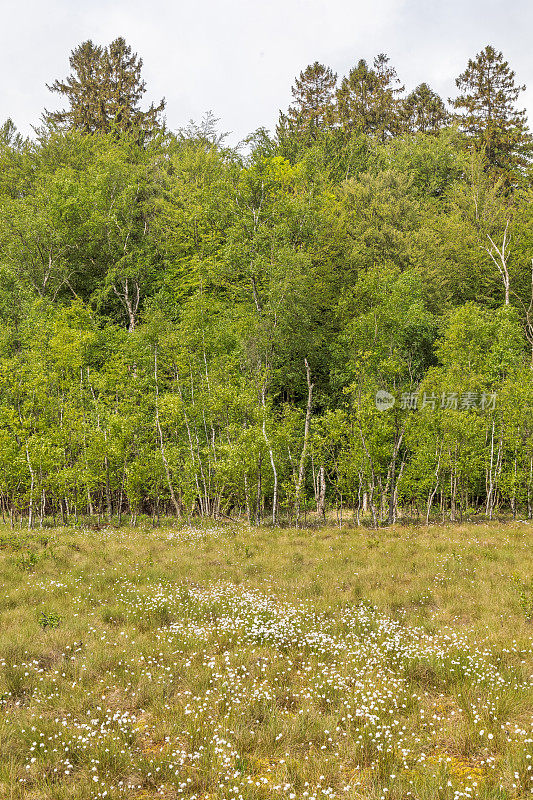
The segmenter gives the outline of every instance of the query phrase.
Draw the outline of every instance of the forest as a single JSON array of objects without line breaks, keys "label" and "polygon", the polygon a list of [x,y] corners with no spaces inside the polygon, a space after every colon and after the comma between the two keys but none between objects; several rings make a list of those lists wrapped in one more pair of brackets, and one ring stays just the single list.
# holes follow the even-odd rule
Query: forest
[{"label": "forest", "polygon": [[91,519],[135,522],[140,518],[242,517],[250,523],[337,519],[378,527],[404,519],[426,521],[505,516],[533,517],[533,142],[520,101],[523,88],[502,53],[490,45],[469,60],[456,80],[457,95],[444,101],[425,83],[406,91],[386,55],[358,61],[345,77],[315,61],[294,80],[291,106],[281,113],[275,132],[260,128],[238,146],[229,146],[212,113],[176,132],[167,129],[163,102],[146,106],[141,60],[121,37],[105,47],[86,41],[71,52],[71,75],[48,86],[65,103],[62,111],[45,111],[31,138],[24,138],[9,118],[0,129],[0,504],[4,523],[32,527]]}]

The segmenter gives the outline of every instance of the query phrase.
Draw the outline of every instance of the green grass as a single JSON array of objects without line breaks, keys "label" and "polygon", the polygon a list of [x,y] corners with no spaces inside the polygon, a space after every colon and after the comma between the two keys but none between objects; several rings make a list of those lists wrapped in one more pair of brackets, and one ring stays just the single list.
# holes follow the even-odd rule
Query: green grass
[{"label": "green grass", "polygon": [[91,798],[290,799],[363,798],[438,800],[523,798],[532,794],[533,718],[532,526],[525,523],[420,528],[280,530],[250,529],[237,525],[129,529],[0,531],[0,799],[87,800]]}]

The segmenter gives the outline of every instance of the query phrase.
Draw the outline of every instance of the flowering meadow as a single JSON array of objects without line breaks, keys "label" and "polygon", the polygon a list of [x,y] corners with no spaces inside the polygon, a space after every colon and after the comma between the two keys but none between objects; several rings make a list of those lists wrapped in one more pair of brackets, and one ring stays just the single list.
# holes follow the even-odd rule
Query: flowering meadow
[{"label": "flowering meadow", "polygon": [[340,798],[383,800],[503,800],[533,797],[533,552],[530,522],[422,528],[390,527],[377,532],[345,527],[309,530],[251,528],[239,525],[40,530],[30,532],[4,529],[0,534],[0,799],[67,800],[186,798],[190,800],[322,800]]}]

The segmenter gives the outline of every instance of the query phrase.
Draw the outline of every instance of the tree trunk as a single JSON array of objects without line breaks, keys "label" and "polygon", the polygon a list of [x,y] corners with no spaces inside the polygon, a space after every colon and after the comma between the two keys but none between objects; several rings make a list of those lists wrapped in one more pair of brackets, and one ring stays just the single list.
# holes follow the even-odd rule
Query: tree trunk
[{"label": "tree trunk", "polygon": [[529,306],[525,312],[525,329],[526,337],[531,347],[531,359],[530,366],[533,371],[533,260],[532,258],[531,267],[531,297]]},{"label": "tree trunk", "polygon": [[256,505],[256,524],[261,524],[261,508],[262,486],[262,455],[263,454],[259,453],[258,464],[258,478],[257,482]]},{"label": "tree trunk", "polygon": [[272,511],[272,521],[273,525],[277,525],[278,505],[278,477],[274,459],[273,451],[266,431],[266,412],[265,387],[263,384],[261,398],[262,396],[263,414],[263,423],[262,427],[264,439],[268,449],[274,481]]},{"label": "tree trunk", "polygon": [[529,519],[533,518],[533,455],[529,462],[529,478],[527,486],[527,518]]},{"label": "tree trunk", "polygon": [[165,470],[166,477],[170,495],[178,518],[182,516],[180,507],[176,498],[173,486],[172,484],[170,471],[164,448],[163,436],[159,418],[158,401],[159,396],[158,387],[157,362],[157,345],[154,346],[154,370],[155,392],[155,410],[156,424],[159,436],[160,446],[160,450]]},{"label": "tree trunk", "polygon": [[438,457],[437,464],[435,472],[435,485],[430,494],[428,498],[427,506],[426,519],[426,524],[428,527],[429,523],[431,510],[434,499],[439,487],[440,480],[439,476],[442,450],[442,443],[438,452]]},{"label": "tree trunk", "polygon": [[392,524],[396,523],[398,516],[398,488],[401,482],[401,480],[405,466],[405,458],[403,458],[400,466],[400,470],[397,479],[395,483],[394,488],[392,495],[393,499],[393,517]]},{"label": "tree trunk", "polygon": [[491,248],[485,248],[499,272],[502,278],[504,286],[505,306],[510,305],[510,278],[507,261],[508,257],[508,233],[509,221],[508,219],[503,235],[501,249],[497,246],[489,234],[486,235],[491,244]]},{"label": "tree trunk", "polygon": [[388,524],[391,525],[394,523],[395,513],[396,479],[396,464],[398,453],[402,443],[404,433],[404,429],[403,427],[400,433],[397,429],[393,450],[393,454],[390,465],[389,495]]},{"label": "tree trunk", "polygon": [[249,498],[248,485],[247,476],[245,472],[244,477],[244,484],[245,506],[246,512],[248,525],[252,524],[251,523],[250,505]]},{"label": "tree trunk", "polygon": [[487,491],[485,515],[492,519],[493,501],[493,473],[494,451],[494,423],[493,421],[491,432],[491,445],[490,464],[487,477]]},{"label": "tree trunk", "polygon": [[[112,515],[112,504],[110,486],[109,465],[109,461],[107,455],[106,455],[104,460],[105,464],[106,474],[106,503],[108,520],[111,521]],[[106,440],[107,440],[107,435],[105,436]]]},{"label": "tree trunk", "polygon": [[[40,511],[39,520],[39,526],[41,530],[43,527],[44,515],[45,513],[46,499],[44,487],[42,488],[41,497]],[[42,482],[42,475],[41,480]]]},{"label": "tree trunk", "polygon": [[201,514],[203,515],[203,510],[201,492],[196,465],[196,461],[193,444],[191,431],[187,414],[185,412],[185,404],[183,400],[183,396],[179,382],[179,376],[176,375],[177,388],[180,399],[182,403],[185,423],[188,436],[189,446],[192,462],[194,469],[194,474]]},{"label": "tree trunk", "polygon": [[317,512],[320,519],[325,520],[325,510],[326,488],[326,483],[325,470],[322,465],[319,470],[318,479],[318,485],[319,487],[317,505]]},{"label": "tree trunk", "polygon": [[115,294],[119,299],[124,307],[128,318],[128,330],[130,333],[134,331],[136,326],[136,316],[138,311],[140,298],[140,288],[138,283],[134,280],[134,287],[135,285],[133,296],[130,292],[128,278],[125,278],[122,282],[121,291],[114,284],[113,289]]},{"label": "tree trunk", "polygon": [[299,527],[300,513],[302,494],[302,490],[304,482],[309,432],[311,418],[313,385],[311,381],[310,369],[306,358],[304,361],[306,370],[306,374],[308,389],[308,397],[306,414],[304,432],[304,439],[299,468],[298,479],[295,496],[295,517],[296,527]]},{"label": "tree trunk", "polygon": [[26,444],[26,457],[31,478],[30,493],[29,505],[28,516],[28,529],[31,529],[33,525],[33,512],[34,490],[34,473],[29,454],[28,448]]}]

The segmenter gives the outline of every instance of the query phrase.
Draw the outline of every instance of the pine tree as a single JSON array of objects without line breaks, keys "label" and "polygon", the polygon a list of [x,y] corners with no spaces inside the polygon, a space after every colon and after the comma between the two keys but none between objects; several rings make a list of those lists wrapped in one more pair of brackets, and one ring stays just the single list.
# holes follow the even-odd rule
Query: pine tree
[{"label": "pine tree", "polygon": [[401,101],[400,113],[403,129],[410,133],[420,132],[425,133],[435,133],[448,123],[450,116],[441,98],[426,83],[422,83],[411,92]]},{"label": "pine tree", "polygon": [[490,168],[499,173],[513,173],[527,162],[527,151],[531,141],[528,130],[525,110],[516,110],[516,103],[525,86],[516,86],[515,81],[515,74],[501,53],[489,45],[477,55],[475,60],[470,59],[466,69],[456,80],[456,85],[462,94],[450,101],[457,112],[456,118],[465,134],[472,139],[476,146],[484,151]]},{"label": "pine tree", "polygon": [[332,124],[334,116],[334,93],[337,79],[337,75],[329,68],[316,61],[301,72],[292,89],[293,103],[286,114],[280,113],[277,131],[279,137],[294,134],[300,137],[314,140],[321,129]]},{"label": "pine tree", "polygon": [[67,97],[69,109],[56,112],[45,112],[44,121],[48,124],[54,124],[88,133],[117,131],[135,133],[142,141],[150,136],[160,125],[160,115],[166,105],[164,99],[156,107],[152,103],[146,112],[140,109],[139,104],[145,92],[145,82],[141,77],[143,63],[127,44],[121,36],[104,49],[88,40],[73,50],[69,59],[72,72],[64,81],[57,80],[49,87],[51,91]]},{"label": "pine tree", "polygon": [[373,67],[370,68],[365,60],[360,60],[357,64],[343,80],[336,94],[339,120],[345,129],[359,129],[363,132],[375,135],[382,141],[397,132],[399,124],[398,107],[398,96],[403,90],[394,68],[389,66],[389,57],[380,53],[374,60]]}]

